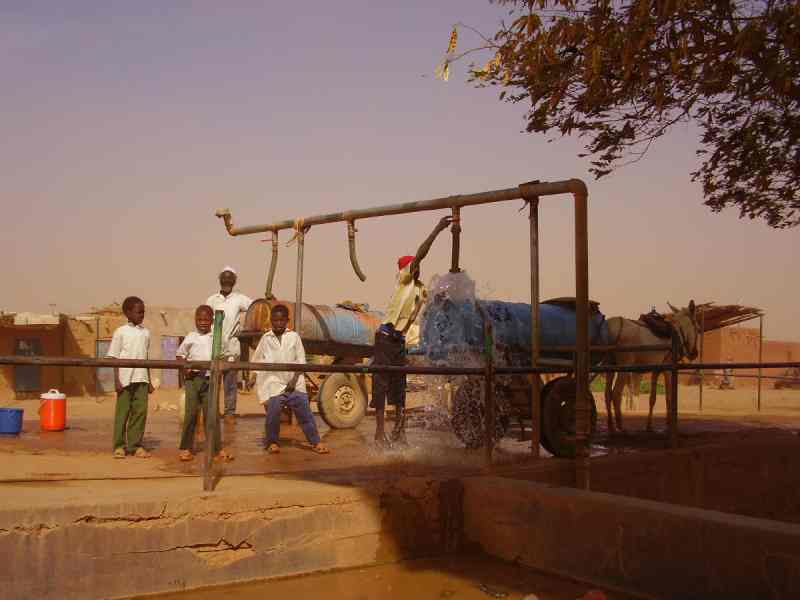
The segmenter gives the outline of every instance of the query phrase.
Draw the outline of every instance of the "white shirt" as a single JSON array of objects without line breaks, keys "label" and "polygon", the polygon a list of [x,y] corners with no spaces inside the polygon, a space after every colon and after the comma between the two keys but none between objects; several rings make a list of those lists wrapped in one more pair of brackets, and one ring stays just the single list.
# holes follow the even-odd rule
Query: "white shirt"
[{"label": "white shirt", "polygon": [[[295,332],[287,329],[279,340],[272,330],[267,331],[262,337],[254,354],[251,359],[252,362],[274,363],[291,363],[304,364],[306,361],[304,348],[299,335]],[[257,371],[257,390],[260,404],[265,404],[269,399],[282,393],[288,383],[296,373],[292,372],[279,372]],[[304,377],[301,373],[295,386],[296,391],[306,393]]]},{"label": "white shirt", "polygon": [[238,359],[241,353],[239,340],[235,336],[239,328],[239,318],[241,312],[246,312],[252,302],[250,298],[237,292],[232,291],[227,297],[218,292],[209,297],[206,302],[213,310],[223,310],[225,314],[222,331],[223,347],[223,352],[232,360]]},{"label": "white shirt", "polygon": [[[113,334],[111,343],[105,358],[130,359],[147,359],[149,355],[150,334],[148,330],[141,325],[135,325],[128,323],[116,329]],[[132,383],[149,383],[148,368],[139,368],[119,367],[119,379],[122,386],[126,387]]]},{"label": "white shirt", "polygon": [[181,357],[189,360],[206,361],[210,361],[212,356],[212,350],[213,334],[210,330],[207,334],[202,334],[197,331],[193,331],[186,336],[176,351],[176,357]]}]

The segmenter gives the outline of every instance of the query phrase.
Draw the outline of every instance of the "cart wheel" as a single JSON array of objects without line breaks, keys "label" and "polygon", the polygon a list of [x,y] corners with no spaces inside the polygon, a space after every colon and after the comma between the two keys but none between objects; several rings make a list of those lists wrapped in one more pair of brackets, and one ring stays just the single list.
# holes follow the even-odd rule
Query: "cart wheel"
[{"label": "cart wheel", "polygon": [[[573,377],[562,376],[547,383],[542,390],[541,398],[542,406],[541,426],[542,436],[541,442],[545,449],[556,457],[571,458],[575,456],[576,448],[574,439],[575,433],[575,401],[576,397],[575,382]],[[591,426],[590,441],[596,429],[597,413],[594,399],[589,391],[588,398],[591,409]]]},{"label": "cart wheel", "polygon": [[[456,391],[453,402],[453,412],[451,422],[453,430],[457,438],[468,448],[473,449],[483,447],[485,438],[485,419],[484,412],[485,406],[480,378],[468,378]],[[504,436],[509,424],[509,419],[502,407],[502,399],[498,396],[496,388],[495,429],[495,442]]]},{"label": "cart wheel", "polygon": [[327,377],[320,386],[317,399],[320,415],[327,425],[335,429],[355,428],[365,416],[367,405],[367,399],[363,385],[352,375],[341,373],[334,373]]}]

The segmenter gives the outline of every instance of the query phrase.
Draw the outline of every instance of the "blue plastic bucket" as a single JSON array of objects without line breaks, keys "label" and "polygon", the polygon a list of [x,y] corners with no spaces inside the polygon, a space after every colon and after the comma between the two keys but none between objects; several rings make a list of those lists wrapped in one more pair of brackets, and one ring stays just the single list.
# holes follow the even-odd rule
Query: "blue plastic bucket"
[{"label": "blue plastic bucket", "polygon": [[23,414],[23,409],[19,408],[0,408],[0,434],[19,434],[22,428]]}]

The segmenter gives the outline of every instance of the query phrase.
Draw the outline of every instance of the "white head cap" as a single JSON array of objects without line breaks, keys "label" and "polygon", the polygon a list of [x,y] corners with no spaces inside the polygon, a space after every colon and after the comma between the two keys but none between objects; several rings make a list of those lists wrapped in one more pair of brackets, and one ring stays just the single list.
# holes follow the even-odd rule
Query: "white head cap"
[{"label": "white head cap", "polygon": [[236,276],[238,276],[238,275],[237,271],[232,267],[230,266],[226,266],[220,271],[220,275],[221,274],[227,271],[232,273]]}]

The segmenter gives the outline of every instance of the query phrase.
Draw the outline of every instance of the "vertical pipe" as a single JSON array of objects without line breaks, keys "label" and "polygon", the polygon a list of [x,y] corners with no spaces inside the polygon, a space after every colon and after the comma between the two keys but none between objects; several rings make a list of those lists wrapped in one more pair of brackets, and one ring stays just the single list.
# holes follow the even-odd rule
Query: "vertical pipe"
[{"label": "vertical pipe", "polygon": [[206,446],[203,467],[203,491],[213,491],[213,456],[220,449],[214,447],[215,431],[218,426],[218,408],[222,374],[220,357],[222,353],[222,327],[224,319],[224,311],[218,309],[214,314],[214,319],[212,339],[212,360],[209,380],[210,386],[208,401],[209,405],[206,410],[205,433],[205,442]]},{"label": "vertical pipe", "polygon": [[758,361],[759,363],[757,385],[757,410],[761,412],[761,400],[762,378],[762,369],[760,365],[763,361],[763,314],[759,314],[759,338]]},{"label": "vertical pipe", "polygon": [[678,372],[677,368],[680,349],[680,340],[676,332],[673,329],[672,336],[671,367],[668,387],[666,391],[668,432],[668,442],[670,448],[677,448],[678,442]]},{"label": "vertical pipe", "polygon": [[450,272],[453,273],[458,273],[461,271],[459,266],[460,256],[460,236],[461,232],[460,217],[460,207],[454,207],[452,210],[452,214],[453,220],[451,225],[452,243],[451,265]]},{"label": "vertical pipe", "polygon": [[[530,272],[531,306],[531,367],[537,367],[540,356],[540,306],[539,273],[539,197],[532,197],[529,202],[530,210],[529,214],[530,234]],[[531,377],[531,454],[535,457],[539,456],[541,433],[541,377],[538,373]]]},{"label": "vertical pipe", "polygon": [[494,360],[494,341],[492,327],[491,323],[486,314],[481,311],[484,325],[485,369],[485,387],[486,391],[485,396],[486,400],[485,413],[485,436],[486,444],[485,449],[487,466],[491,466],[496,425],[494,383],[495,385]]},{"label": "vertical pipe", "polygon": [[302,299],[303,277],[304,251],[304,239],[305,233],[302,229],[298,229],[297,236],[297,260],[296,283],[296,295],[294,321],[294,330],[300,335],[302,316]]},{"label": "vertical pipe", "polygon": [[589,331],[588,327],[589,313],[588,274],[588,194],[585,189],[574,192],[575,206],[575,266],[576,288],[576,349],[574,366],[575,370],[576,396],[575,404],[576,484],[579,488],[588,489],[590,485],[588,464],[589,458],[589,439],[591,431],[591,408],[588,403],[590,396],[588,376],[589,362]]},{"label": "vertical pipe", "polygon": [[587,454],[587,445],[590,422],[590,408],[586,403],[588,389],[589,345],[588,325],[589,315],[588,282],[588,211],[586,195],[576,193],[575,202],[575,247],[576,291],[576,350],[575,355],[576,403],[576,439],[579,443],[580,454]]},{"label": "vertical pipe", "polygon": [[[702,365],[704,358],[704,336],[705,330],[704,326],[705,312],[703,309],[701,313],[700,349],[699,350],[699,361]],[[699,371],[699,411],[703,412],[703,398],[704,376],[704,369]]]}]

